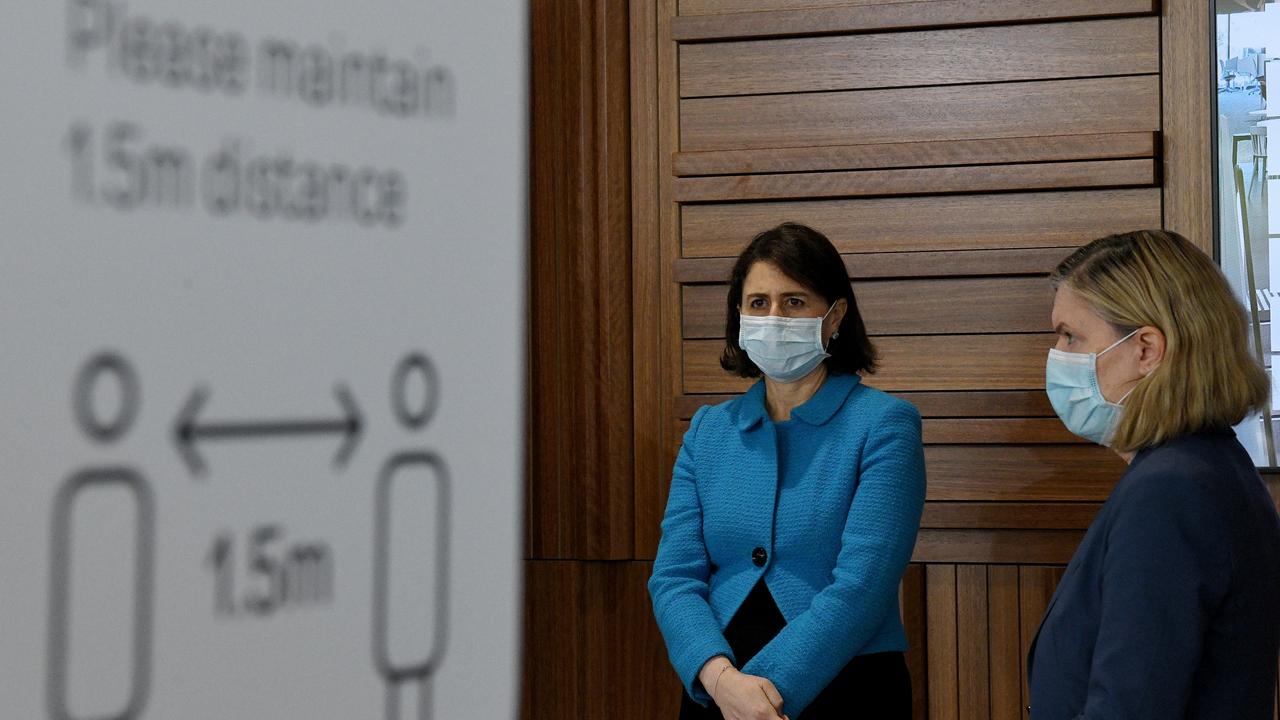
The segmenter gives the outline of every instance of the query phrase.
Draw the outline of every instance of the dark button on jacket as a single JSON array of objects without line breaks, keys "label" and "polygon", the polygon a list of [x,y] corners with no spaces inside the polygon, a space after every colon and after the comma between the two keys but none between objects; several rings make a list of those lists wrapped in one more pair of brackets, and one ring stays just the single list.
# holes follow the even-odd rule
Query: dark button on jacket
[{"label": "dark button on jacket", "polygon": [[753,549],[751,557],[755,566],[762,567],[766,564],[768,556],[766,550],[762,547],[757,546]]}]

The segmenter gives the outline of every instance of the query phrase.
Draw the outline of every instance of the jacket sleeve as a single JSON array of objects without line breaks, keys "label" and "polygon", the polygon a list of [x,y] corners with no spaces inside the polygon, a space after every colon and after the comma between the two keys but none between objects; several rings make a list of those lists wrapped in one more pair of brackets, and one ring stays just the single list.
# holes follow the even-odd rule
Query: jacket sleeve
[{"label": "jacket sleeve", "polygon": [[698,430],[706,407],[696,413],[685,436],[675,465],[662,527],[662,534],[648,587],[656,620],[665,641],[671,662],[691,697],[705,707],[712,699],[698,679],[698,673],[706,661],[718,655],[724,655],[734,662],[734,656],[708,603],[709,591],[710,563],[703,535],[703,517],[695,473],[694,455]]},{"label": "jacket sleeve", "polygon": [[767,678],[779,689],[787,715],[797,717],[851,660],[897,607],[899,584],[915,544],[925,496],[925,472],[919,414],[912,405],[895,402],[877,424],[866,444],[855,491],[843,531],[832,583],[814,597],[809,607],[797,616],[744,667],[742,672]]},{"label": "jacket sleeve", "polygon": [[1192,476],[1143,478],[1127,490],[1107,534],[1103,568],[1100,626],[1091,666],[1084,717],[1093,720],[1123,718],[1127,720],[1162,719],[1184,716],[1194,671],[1198,665],[1208,621],[1225,594],[1231,571],[1226,542],[1225,519],[1207,483]]}]

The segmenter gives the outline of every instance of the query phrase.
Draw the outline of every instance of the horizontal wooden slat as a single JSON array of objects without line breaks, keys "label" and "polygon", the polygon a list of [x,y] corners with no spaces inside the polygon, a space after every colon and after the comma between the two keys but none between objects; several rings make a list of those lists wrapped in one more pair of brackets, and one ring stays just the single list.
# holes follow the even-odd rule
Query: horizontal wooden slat
[{"label": "horizontal wooden slat", "polygon": [[1124,77],[776,95],[687,99],[680,101],[680,151],[701,151],[1034,136],[1154,131],[1160,128],[1159,76],[1140,75]]},{"label": "horizontal wooden slat", "polygon": [[894,394],[916,406],[923,417],[971,417],[975,418],[994,417],[1054,417],[1054,412],[1043,389],[1024,391],[945,392],[899,392]]},{"label": "horizontal wooden slat", "polygon": [[1038,529],[1084,530],[1088,528],[1101,507],[1101,503],[1022,503],[928,502],[921,520],[921,528],[956,529]]},{"label": "horizontal wooden slat", "polygon": [[[1034,277],[859,281],[853,285],[860,313],[871,335],[948,334],[1042,332],[1049,329],[1053,290],[1046,277]],[[691,285],[683,288],[683,338],[724,338],[728,285]]]},{"label": "horizontal wooden slat", "polygon": [[808,198],[965,193],[1023,190],[1052,190],[1109,187],[1151,186],[1157,183],[1157,166],[1153,159],[1124,159],[1120,160],[947,167],[815,173],[746,175],[680,178],[673,182],[675,200],[683,202],[761,200]]},{"label": "horizontal wooden slat", "polygon": [[[894,394],[916,406],[923,418],[983,418],[1006,417],[1053,418],[1054,412],[1043,390],[1023,391],[917,392],[898,392]],[[718,404],[735,398],[735,394],[690,395],[681,394],[675,398],[674,409],[677,418],[688,420],[701,406]]]},{"label": "horizontal wooden slat", "polygon": [[855,35],[687,44],[679,50],[679,89],[682,97],[764,94],[922,86],[1142,74],[1159,72],[1159,20],[1155,16],[1095,21]]},{"label": "horizontal wooden slat", "polygon": [[[863,380],[868,384],[887,391],[906,390],[998,390],[1043,388],[1046,351],[1055,343],[1052,334],[924,336],[892,336],[876,338],[875,344],[881,356],[881,370]],[[683,385],[685,393],[727,393],[740,392],[750,385],[750,381],[730,375],[720,368],[719,359],[724,343],[718,340],[686,340],[683,346]]]},{"label": "horizontal wooden slat", "polygon": [[710,0],[698,3],[688,11],[682,2],[681,16],[672,20],[672,35],[678,41],[810,35],[936,27],[942,27],[1123,16],[1153,13],[1158,6],[1158,0],[925,0],[918,2],[875,0],[858,0],[836,3],[829,0],[773,1]]},{"label": "horizontal wooden slat", "polygon": [[735,257],[755,235],[788,220],[808,224],[824,233],[842,253],[857,253],[1059,247],[1076,247],[1106,234],[1161,226],[1161,197],[1159,188],[1097,191],[1050,192],[835,200],[685,205],[681,210],[681,239],[683,257]]},{"label": "horizontal wooden slat", "polygon": [[1069,432],[1057,418],[972,418],[958,419],[931,418],[923,422],[923,440],[925,444],[1068,444],[1089,442]]},{"label": "horizontal wooden slat", "polygon": [[[852,279],[902,279],[934,277],[989,277],[1031,275],[1046,275],[1063,259],[1071,253],[1074,247],[1049,247],[1005,250],[875,253],[842,255],[846,269]],[[685,284],[726,282],[734,263],[734,258],[676,259],[673,275],[676,282]]]},{"label": "horizontal wooden slat", "polygon": [[900,2],[904,0],[679,0],[678,15],[697,15],[768,11],[833,7],[872,6]]},{"label": "horizontal wooden slat", "polygon": [[674,172],[681,176],[811,172],[820,171],[951,166],[1153,157],[1158,150],[1158,133],[1149,132],[958,140],[818,147],[674,153]]},{"label": "horizontal wooden slat", "polygon": [[1105,448],[1089,445],[1028,445],[1006,446],[936,445],[925,448],[928,478],[927,493],[928,500],[950,501],[1104,501],[1125,469],[1124,464],[1116,454]]},{"label": "horizontal wooden slat", "polygon": [[1020,530],[942,530],[922,529],[919,533],[912,561],[922,563],[1025,564],[1068,563],[1084,535],[1083,531],[1069,530],[1024,531]]}]

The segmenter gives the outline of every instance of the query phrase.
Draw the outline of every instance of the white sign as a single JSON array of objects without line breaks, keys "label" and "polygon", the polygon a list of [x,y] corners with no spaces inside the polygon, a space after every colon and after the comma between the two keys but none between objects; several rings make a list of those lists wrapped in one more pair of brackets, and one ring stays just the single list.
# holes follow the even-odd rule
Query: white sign
[{"label": "white sign", "polygon": [[0,33],[0,77],[7,109],[0,127],[0,473],[0,715],[55,720],[139,720],[504,718],[516,714],[520,600],[526,164],[526,6],[501,0],[226,0],[214,4],[149,0],[24,0],[8,4]]}]

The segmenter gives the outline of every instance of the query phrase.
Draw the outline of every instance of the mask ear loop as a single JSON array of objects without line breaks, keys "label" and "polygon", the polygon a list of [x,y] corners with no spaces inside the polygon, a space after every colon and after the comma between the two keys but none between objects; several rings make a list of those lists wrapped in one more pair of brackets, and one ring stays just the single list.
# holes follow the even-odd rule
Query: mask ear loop
[{"label": "mask ear loop", "polygon": [[[831,337],[825,344],[823,348],[823,353],[828,352],[830,342],[835,340],[839,335],[839,328],[837,328],[833,333]],[[828,311],[824,315],[822,319],[822,324],[825,324],[825,320],[831,313],[839,299],[837,301],[833,301],[829,307]]]},{"label": "mask ear loop", "polygon": [[[1116,342],[1101,352],[1096,355],[1100,356],[1129,339],[1139,332],[1142,328],[1138,328]],[[1121,397],[1114,405],[1122,406],[1125,401],[1137,388],[1145,378],[1149,376],[1148,374],[1139,379],[1138,383]]]}]

